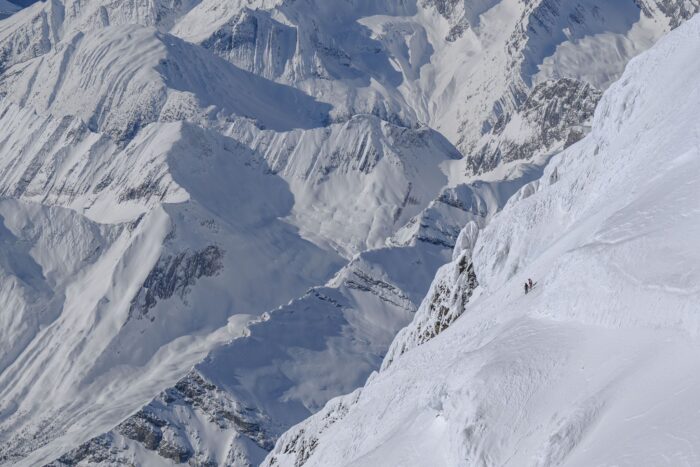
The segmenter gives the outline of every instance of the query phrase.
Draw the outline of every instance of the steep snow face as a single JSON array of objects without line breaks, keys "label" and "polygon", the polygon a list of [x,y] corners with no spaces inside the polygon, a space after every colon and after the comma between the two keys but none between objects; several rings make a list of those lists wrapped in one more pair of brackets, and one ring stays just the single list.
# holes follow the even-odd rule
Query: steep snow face
[{"label": "steep snow face", "polygon": [[94,262],[102,251],[109,248],[120,231],[120,227],[112,228],[91,223],[72,211],[58,208],[43,208],[38,205],[24,205],[16,201],[4,199],[0,204],[2,223],[0,230],[3,245],[0,266],[2,273],[2,302],[14,312],[2,314],[2,325],[0,329],[1,354],[0,361],[0,371],[5,370],[37,335],[43,326],[51,322],[60,311],[63,287],[87,264]]},{"label": "steep snow face", "polygon": [[166,158],[174,139],[177,140],[176,123],[170,126],[171,131],[158,136],[154,126],[121,151],[111,139],[102,134],[91,132],[81,120],[68,116],[60,118],[38,116],[33,110],[22,108],[6,100],[0,114],[6,133],[2,146],[2,172],[0,192],[5,196],[33,202],[72,208],[99,222],[119,223],[135,220],[160,201],[181,202],[188,198],[187,193],[175,183],[167,170]]},{"label": "steep snow face", "polygon": [[[436,327],[431,339],[414,340],[424,320],[416,320],[393,344],[407,347],[403,355],[390,354],[383,371],[370,378],[365,388],[330,402],[321,412],[283,435],[264,465],[592,465],[601,464],[644,465],[698,463],[698,423],[692,389],[698,386],[700,319],[697,312],[700,251],[692,243],[700,232],[700,154],[695,77],[700,70],[692,58],[700,52],[700,20],[694,19],[677,29],[644,55],[632,61],[621,79],[602,98],[589,136],[553,159],[541,180],[526,186],[472,243],[468,226],[455,252],[455,260],[438,275],[432,290],[452,289],[445,293],[430,293],[421,307],[433,324],[441,317],[459,317]],[[535,289],[525,296],[522,286],[529,276],[536,281]],[[473,269],[464,257],[470,253]]]}]

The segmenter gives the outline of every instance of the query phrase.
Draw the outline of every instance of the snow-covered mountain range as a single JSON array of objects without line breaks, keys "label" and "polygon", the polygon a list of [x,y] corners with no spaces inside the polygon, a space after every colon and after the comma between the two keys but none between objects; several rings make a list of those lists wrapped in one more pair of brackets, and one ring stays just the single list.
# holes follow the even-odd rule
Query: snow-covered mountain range
[{"label": "snow-covered mountain range", "polygon": [[[697,416],[698,358],[700,252],[694,240],[700,232],[700,159],[697,82],[698,65],[693,59],[700,49],[700,17],[679,28],[643,56],[630,63],[623,77],[606,92],[596,113],[591,134],[580,143],[553,158],[541,179],[524,187],[473,243],[469,226],[461,233],[465,240],[456,247],[453,262],[441,268],[414,320],[395,340],[380,373],[374,373],[364,388],[329,402],[323,410],[284,435],[264,465],[501,465],[505,466],[696,465],[699,428]],[[528,277],[536,277],[535,288],[525,296],[521,287]]]},{"label": "snow-covered mountain range", "polygon": [[[523,410],[522,427],[551,414],[504,399],[478,399],[479,392],[526,398],[536,389],[545,401],[569,387],[542,384],[562,365],[577,351],[568,339],[590,342],[590,365],[597,365],[597,346],[614,345],[617,330],[644,324],[665,329],[692,325],[692,255],[681,252],[692,229],[693,208],[683,209],[688,218],[664,217],[660,205],[648,201],[646,215],[624,207],[651,198],[693,204],[693,180],[672,178],[692,171],[683,155],[693,138],[668,139],[695,123],[680,110],[692,108],[692,70],[679,64],[695,50],[697,25],[692,21],[643,57],[603,96],[631,59],[692,16],[700,6],[695,0],[145,0],[50,0],[0,8],[0,106],[0,465],[247,465],[314,462],[318,465],[428,465],[421,453],[439,450],[444,465],[504,463],[510,443],[535,443],[516,427],[500,432],[516,416],[498,409]],[[576,446],[609,399],[599,396],[600,405],[579,414],[590,424],[569,422],[580,406],[561,404],[561,433],[544,423],[537,435],[562,438],[537,459],[554,466]],[[659,221],[676,233],[664,254],[677,255],[690,269],[662,262],[651,244]],[[640,302],[674,306],[678,315],[656,317],[643,309],[637,319],[626,310]],[[629,331],[628,361],[660,341]],[[645,257],[625,255],[629,248],[643,249],[667,281],[641,277]],[[583,271],[594,271],[596,297],[585,293],[574,278]],[[536,276],[538,287],[523,303],[519,287],[524,275]],[[612,248],[633,229],[643,233],[619,252]],[[596,375],[601,385],[626,367],[622,364]],[[618,261],[601,268],[597,258],[618,255]],[[666,182],[691,191],[664,193]],[[527,347],[533,358],[509,361]],[[642,283],[650,296],[633,292]],[[383,423],[371,418],[392,412]],[[598,331],[611,337],[598,344]],[[687,84],[687,94],[672,93]]]}]

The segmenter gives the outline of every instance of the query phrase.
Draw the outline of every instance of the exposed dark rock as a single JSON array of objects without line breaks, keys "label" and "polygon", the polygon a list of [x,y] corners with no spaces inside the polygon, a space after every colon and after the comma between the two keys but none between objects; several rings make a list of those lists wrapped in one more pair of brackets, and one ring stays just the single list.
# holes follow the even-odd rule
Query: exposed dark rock
[{"label": "exposed dark rock", "polygon": [[352,272],[351,278],[347,279],[344,284],[350,288],[365,291],[373,294],[383,301],[390,303],[396,306],[408,309],[413,308],[410,299],[397,287],[379,279],[374,278],[362,270],[357,269]]},{"label": "exposed dark rock", "polygon": [[[269,419],[257,411],[243,406],[215,385],[204,379],[197,371],[193,371],[172,387],[163,392],[149,404],[121,423],[111,432],[96,437],[67,453],[49,465],[53,467],[77,465],[84,461],[102,463],[109,465],[126,465],[127,461],[120,456],[120,449],[113,444],[117,434],[141,444],[144,448],[176,463],[188,463],[199,466],[218,465],[225,460],[212,458],[212,453],[198,452],[196,440],[201,434],[191,433],[183,420],[176,417],[172,418],[173,414],[190,412],[186,419],[196,414],[203,416],[221,430],[235,429],[235,436],[247,437],[262,449],[269,451],[274,447],[275,437],[265,430],[264,425],[270,423]],[[236,452],[228,452],[228,457],[236,457]]]},{"label": "exposed dark rock", "polygon": [[295,459],[295,467],[299,467],[303,466],[313,453],[318,445],[318,437],[331,426],[346,417],[349,412],[351,407],[356,403],[362,391],[358,390],[353,393],[333,400],[327,404],[322,411],[318,426],[312,432],[308,432],[303,428],[293,428],[289,431],[281,438],[272,455],[265,460],[264,465],[273,466],[279,464],[275,453],[293,454]]},{"label": "exposed dark rock", "polygon": [[146,178],[141,184],[136,187],[132,187],[128,188],[119,195],[119,202],[147,199],[153,197],[161,198],[165,196],[167,190],[161,187],[161,176],[154,175]]},{"label": "exposed dark rock", "polygon": [[448,42],[452,42],[460,38],[470,26],[469,22],[464,10],[465,6],[464,0],[422,0],[422,6],[427,7],[432,6],[440,15],[447,19],[451,26],[447,36],[445,38]]},{"label": "exposed dark rock", "polygon": [[557,148],[567,147],[579,140],[586,134],[586,124],[591,120],[602,93],[589,84],[566,78],[557,80],[551,80],[541,83],[535,87],[524,102],[517,108],[515,113],[519,114],[518,127],[514,133],[519,134],[526,133],[532,136],[524,141],[510,139],[506,130],[514,119],[511,114],[503,114],[490,131],[491,138],[482,148],[469,158],[469,169],[474,172],[491,170],[501,163],[515,160],[528,159],[534,155],[548,152]]},{"label": "exposed dark rock", "polygon": [[210,245],[201,250],[195,251],[187,250],[175,255],[169,255],[161,258],[147,277],[141,289],[131,302],[130,316],[144,317],[160,300],[168,299],[177,294],[183,300],[198,279],[202,277],[210,277],[216,275],[223,267],[222,259],[224,254],[222,249],[214,245]]},{"label": "exposed dark rock", "polygon": [[457,265],[460,277],[457,282],[457,286],[453,288],[445,283],[438,284],[431,297],[429,306],[430,316],[428,322],[418,326],[418,338],[416,344],[420,345],[435,337],[450,326],[464,311],[466,305],[478,285],[478,281],[471,262],[467,265],[468,259],[464,256]]},{"label": "exposed dark rock", "polygon": [[123,465],[130,465],[127,460],[119,456],[119,451],[112,446],[111,437],[106,434],[94,438],[82,444],[78,447],[66,453],[56,460],[46,465],[45,467],[68,467],[76,466],[87,463],[94,464],[109,463]]},{"label": "exposed dark rock", "polygon": [[98,183],[93,189],[93,194],[97,194],[104,190],[105,189],[110,186],[113,181],[113,178],[109,175],[108,175],[103,178]]},{"label": "exposed dark rock", "polygon": [[449,266],[449,270],[442,269],[432,286],[428,296],[421,305],[412,324],[399,334],[392,345],[382,366],[382,371],[389,367],[400,356],[406,352],[432,339],[450,327],[454,321],[463,314],[475,290],[478,286],[478,280],[468,251],[464,251],[460,257]]},{"label": "exposed dark rock", "polygon": [[324,165],[320,168],[321,174],[325,176],[340,168],[343,172],[354,171],[362,172],[366,174],[371,172],[381,159],[381,152],[371,145],[369,134],[366,134],[354,152],[348,153],[338,150],[334,151],[324,161]]},{"label": "exposed dark rock", "polygon": [[173,460],[176,463],[183,463],[188,461],[192,457],[193,453],[188,447],[181,443],[174,441],[168,441],[164,439],[160,442],[157,452],[160,456],[164,458]]},{"label": "exposed dark rock", "polygon": [[700,10],[700,1],[696,0],[635,0],[635,2],[646,16],[651,17],[653,14],[653,9],[657,9],[662,13],[669,18],[669,21],[672,28],[676,28],[684,21],[688,19]]},{"label": "exposed dark rock", "polygon": [[128,438],[141,443],[149,450],[157,450],[163,437],[162,428],[166,425],[165,421],[157,417],[155,414],[142,410],[137,413],[120,424],[116,429],[116,431]]}]

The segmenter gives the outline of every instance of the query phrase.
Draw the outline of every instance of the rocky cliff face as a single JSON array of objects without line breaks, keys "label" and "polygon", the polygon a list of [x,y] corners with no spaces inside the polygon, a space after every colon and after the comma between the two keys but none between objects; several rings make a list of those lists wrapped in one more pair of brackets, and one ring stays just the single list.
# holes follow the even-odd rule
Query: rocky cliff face
[{"label": "rocky cliff face", "polygon": [[[251,460],[258,459],[273,447],[275,437],[265,431],[271,421],[252,408],[241,406],[227,393],[204,379],[198,372],[194,371],[162,393],[148,405],[121,423],[112,431],[94,438],[66,453],[49,465],[62,466],[105,464],[113,465],[134,463],[133,450],[145,449],[160,463],[199,465],[222,465],[239,466],[250,465]],[[222,454],[211,451],[211,432],[215,432],[222,438],[228,437],[227,446]],[[220,460],[215,458],[216,453],[222,456]]]},{"label": "rocky cliff face", "polygon": [[656,12],[660,12],[669,19],[671,28],[679,26],[682,22],[690,18],[697,12],[700,5],[696,0],[683,1],[675,0],[655,0],[651,1],[645,0],[635,0],[635,3],[641,8],[645,15],[652,17]]},{"label": "rocky cliff face", "polygon": [[382,369],[388,368],[392,362],[406,352],[432,339],[445,330],[458,318],[464,313],[471,298],[478,285],[478,281],[471,258],[471,253],[478,229],[475,224],[469,224],[468,228],[461,233],[460,248],[453,254],[457,256],[455,261],[445,266],[438,272],[429,292],[410,325],[401,330],[392,344],[382,365]]},{"label": "rocky cliff face", "polygon": [[601,96],[601,92],[588,84],[569,79],[548,80],[537,85],[513,114],[503,114],[486,137],[488,141],[469,161],[473,170],[492,169],[505,162],[530,158],[534,155],[558,152],[581,139],[588,132],[595,108]]}]

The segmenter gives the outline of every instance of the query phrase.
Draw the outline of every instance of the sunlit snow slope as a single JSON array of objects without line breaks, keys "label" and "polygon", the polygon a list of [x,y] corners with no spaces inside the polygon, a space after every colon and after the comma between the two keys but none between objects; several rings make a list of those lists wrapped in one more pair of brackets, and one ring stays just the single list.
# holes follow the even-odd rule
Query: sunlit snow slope
[{"label": "sunlit snow slope", "polygon": [[[320,413],[283,435],[265,465],[444,466],[485,466],[698,465],[700,438],[697,392],[700,387],[700,248],[700,130],[697,56],[700,52],[700,19],[693,19],[629,64],[622,78],[602,97],[589,137],[553,159],[541,180],[527,187],[483,231],[473,247],[467,241],[456,247],[455,262],[442,268],[415,321],[395,342],[391,361],[360,390],[330,402]],[[418,343],[412,338],[425,322],[438,322],[439,316],[456,315],[446,326],[433,325],[433,336]],[[530,295],[523,294],[523,284],[529,276],[538,283]]]}]

